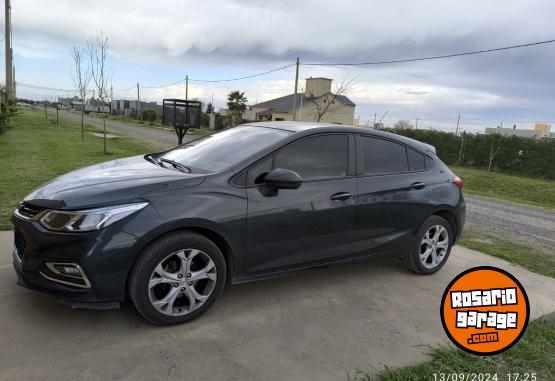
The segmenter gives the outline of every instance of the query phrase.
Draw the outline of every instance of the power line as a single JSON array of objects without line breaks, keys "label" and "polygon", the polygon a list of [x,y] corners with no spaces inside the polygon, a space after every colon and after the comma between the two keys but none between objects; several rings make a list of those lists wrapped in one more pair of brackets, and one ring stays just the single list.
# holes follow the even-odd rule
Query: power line
[{"label": "power line", "polygon": [[[295,62],[291,64],[287,65],[276,68],[266,71],[246,76],[223,79],[208,80],[210,79],[201,79],[189,78],[190,82],[215,83],[222,82],[229,82],[247,79],[253,78],[265,75],[286,69],[290,67],[295,66]],[[148,86],[142,85],[139,87],[148,88],[164,88],[172,86],[180,83],[185,82],[185,78],[181,79],[165,85],[153,86]]]},{"label": "power line", "polygon": [[374,65],[378,65],[413,62],[420,61],[425,61],[449,58],[463,56],[474,55],[499,51],[521,48],[553,43],[554,43],[555,39],[548,40],[530,43],[495,48],[464,52],[433,56],[404,59],[385,60],[369,62],[349,63],[302,63],[302,65],[309,66],[353,66]]}]

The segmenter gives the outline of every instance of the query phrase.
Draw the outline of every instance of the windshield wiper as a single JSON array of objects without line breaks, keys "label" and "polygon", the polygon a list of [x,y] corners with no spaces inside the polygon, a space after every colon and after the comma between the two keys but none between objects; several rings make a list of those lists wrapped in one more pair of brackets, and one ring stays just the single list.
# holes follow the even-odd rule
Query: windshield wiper
[{"label": "windshield wiper", "polygon": [[164,164],[158,159],[156,158],[151,154],[147,154],[144,156],[145,160],[146,160],[156,165],[161,166],[161,167],[166,168]]},{"label": "windshield wiper", "polygon": [[190,173],[192,172],[191,168],[190,168],[187,166],[173,160],[168,159],[164,158],[159,159],[160,162],[171,164],[173,167],[181,171],[181,172]]}]

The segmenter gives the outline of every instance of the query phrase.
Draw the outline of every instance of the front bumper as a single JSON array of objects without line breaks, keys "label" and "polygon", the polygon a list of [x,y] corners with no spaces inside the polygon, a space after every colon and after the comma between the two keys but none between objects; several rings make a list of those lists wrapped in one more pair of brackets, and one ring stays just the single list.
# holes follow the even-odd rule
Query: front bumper
[{"label": "front bumper", "polygon": [[[121,226],[111,226],[91,233],[65,233],[49,231],[35,221],[21,218],[14,215],[11,220],[14,225],[14,241],[13,264],[18,277],[18,285],[54,295],[60,299],[74,305],[89,305],[93,308],[99,303],[113,305],[124,300],[127,276],[134,259],[138,238],[121,230]],[[76,282],[76,278],[57,273],[54,268],[46,263],[53,263],[75,264],[83,274],[86,281]]]}]

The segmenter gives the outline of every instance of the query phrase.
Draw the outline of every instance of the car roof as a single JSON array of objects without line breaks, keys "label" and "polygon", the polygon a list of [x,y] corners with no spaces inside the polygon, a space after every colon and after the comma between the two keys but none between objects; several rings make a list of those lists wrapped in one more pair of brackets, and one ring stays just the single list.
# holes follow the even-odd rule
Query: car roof
[{"label": "car roof", "polygon": [[383,138],[395,140],[399,142],[413,147],[425,152],[436,154],[435,147],[425,143],[400,135],[388,132],[365,127],[358,127],[327,123],[314,122],[292,121],[268,121],[266,122],[257,122],[245,124],[242,126],[248,126],[268,128],[278,129],[292,132],[298,134],[308,135],[317,133],[328,132],[350,133],[372,135]]}]

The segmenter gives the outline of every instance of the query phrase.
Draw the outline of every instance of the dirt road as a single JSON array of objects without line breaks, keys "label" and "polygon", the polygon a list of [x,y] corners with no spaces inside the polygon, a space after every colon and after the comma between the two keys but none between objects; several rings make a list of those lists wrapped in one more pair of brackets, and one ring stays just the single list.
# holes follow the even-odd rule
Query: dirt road
[{"label": "dirt road", "polygon": [[506,203],[501,201],[495,201],[468,195],[464,195],[467,202],[467,222],[471,225],[486,227],[497,235],[511,241],[545,249],[552,250],[555,245],[555,213],[545,210]]}]

